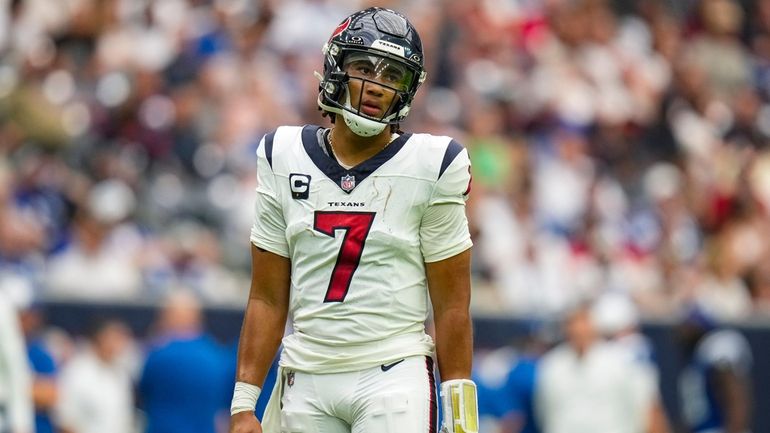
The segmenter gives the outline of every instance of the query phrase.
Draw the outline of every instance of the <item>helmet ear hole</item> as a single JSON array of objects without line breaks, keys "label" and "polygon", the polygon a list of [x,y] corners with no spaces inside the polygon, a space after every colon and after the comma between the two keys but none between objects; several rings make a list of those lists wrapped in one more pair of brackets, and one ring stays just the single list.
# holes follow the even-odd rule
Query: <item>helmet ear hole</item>
[{"label": "helmet ear hole", "polygon": [[411,109],[409,104],[407,104],[399,111],[398,115],[398,119],[404,119],[409,114],[410,110]]}]

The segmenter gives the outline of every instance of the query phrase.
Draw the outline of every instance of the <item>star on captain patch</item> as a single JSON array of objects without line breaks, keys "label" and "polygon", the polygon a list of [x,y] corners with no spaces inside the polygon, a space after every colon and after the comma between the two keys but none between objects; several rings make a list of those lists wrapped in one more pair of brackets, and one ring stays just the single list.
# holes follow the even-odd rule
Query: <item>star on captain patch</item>
[{"label": "star on captain patch", "polygon": [[347,174],[341,178],[340,186],[344,191],[349,192],[353,189],[355,188],[356,181],[354,176]]}]

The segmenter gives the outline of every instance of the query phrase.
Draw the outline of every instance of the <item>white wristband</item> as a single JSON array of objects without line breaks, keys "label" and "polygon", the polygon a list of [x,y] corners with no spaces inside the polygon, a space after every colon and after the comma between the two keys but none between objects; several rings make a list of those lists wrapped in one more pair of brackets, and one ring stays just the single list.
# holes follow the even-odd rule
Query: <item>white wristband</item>
[{"label": "white wristband", "polygon": [[261,392],[261,388],[255,385],[244,382],[236,382],[235,384],[233,397],[230,411],[231,415],[241,412],[248,411],[254,411]]},{"label": "white wristband", "polygon": [[441,385],[441,396],[443,411],[443,423],[442,432],[449,433],[478,433],[479,429],[478,414],[477,391],[477,386],[472,380],[466,379],[455,379],[444,381]]}]

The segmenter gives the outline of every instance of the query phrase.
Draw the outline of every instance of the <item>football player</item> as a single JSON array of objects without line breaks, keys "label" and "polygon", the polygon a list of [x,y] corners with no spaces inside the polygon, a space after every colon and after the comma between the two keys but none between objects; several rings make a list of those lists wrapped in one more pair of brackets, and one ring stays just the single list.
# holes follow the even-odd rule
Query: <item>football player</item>
[{"label": "football player", "polygon": [[[337,27],[323,48],[324,66],[320,79],[318,105],[334,126],[283,126],[265,136],[258,147],[258,182],[254,224],[251,233],[253,268],[251,290],[240,337],[236,383],[231,409],[231,433],[279,432],[328,433],[421,433],[438,431],[438,403],[433,362],[435,353],[442,381],[443,429],[448,432],[477,432],[476,386],[471,380],[472,331],[469,312],[471,243],[465,212],[465,201],[470,189],[470,164],[467,151],[452,138],[401,132],[398,124],[407,117],[416,92],[425,79],[422,44],[415,28],[403,15],[388,9],[370,8],[349,16]],[[261,425],[253,414],[254,406],[272,359],[282,342],[281,368]],[[433,308],[436,342],[424,330],[429,307]],[[290,316],[293,332],[283,338],[286,319]]]},{"label": "football player", "polygon": [[682,416],[688,432],[697,433],[743,433],[751,431],[751,374],[753,359],[750,344],[739,331],[720,326],[715,317],[700,305],[691,308],[677,329],[679,340],[683,347],[687,363],[684,369],[680,372],[678,387]]}]

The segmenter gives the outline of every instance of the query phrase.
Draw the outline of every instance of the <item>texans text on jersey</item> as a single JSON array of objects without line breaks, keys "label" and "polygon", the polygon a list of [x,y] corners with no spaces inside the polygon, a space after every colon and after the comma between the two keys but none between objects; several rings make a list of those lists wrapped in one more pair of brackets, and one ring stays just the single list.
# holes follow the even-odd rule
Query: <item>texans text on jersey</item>
[{"label": "texans text on jersey", "polygon": [[363,202],[334,202],[330,201],[326,203],[331,207],[365,207],[367,203]]}]

